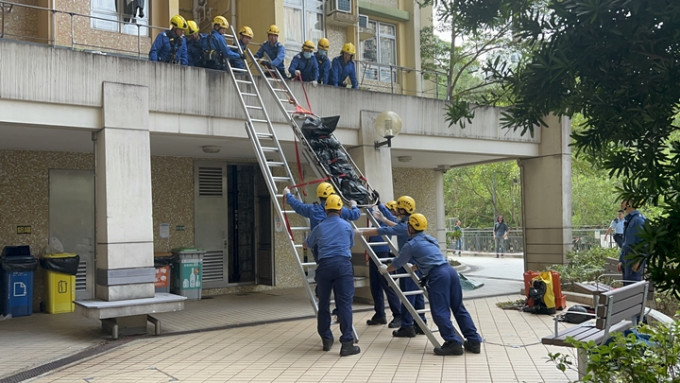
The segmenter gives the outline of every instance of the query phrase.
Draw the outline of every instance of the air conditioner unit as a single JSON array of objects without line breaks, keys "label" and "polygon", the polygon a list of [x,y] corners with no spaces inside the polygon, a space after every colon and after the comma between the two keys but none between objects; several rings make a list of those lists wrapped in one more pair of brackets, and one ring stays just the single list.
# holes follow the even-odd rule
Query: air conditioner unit
[{"label": "air conditioner unit", "polygon": [[359,15],[359,21],[358,23],[360,28],[368,28],[369,20],[368,16],[364,15]]},{"label": "air conditioner unit", "polygon": [[335,12],[352,13],[351,4],[351,0],[328,0],[327,3],[327,13]]},{"label": "air conditioner unit", "polygon": [[345,27],[356,26],[358,21],[358,16],[355,9],[353,9],[352,2],[357,0],[326,0],[326,20],[327,24],[341,26]]}]

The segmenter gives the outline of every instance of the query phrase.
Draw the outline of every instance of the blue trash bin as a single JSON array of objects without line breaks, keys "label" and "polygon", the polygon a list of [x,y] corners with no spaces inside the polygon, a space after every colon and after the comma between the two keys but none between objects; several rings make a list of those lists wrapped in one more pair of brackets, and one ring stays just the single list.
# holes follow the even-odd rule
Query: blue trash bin
[{"label": "blue trash bin", "polygon": [[37,267],[37,259],[31,255],[29,246],[6,246],[3,250],[0,256],[0,315],[14,317],[27,316],[32,315],[33,309],[33,286],[34,272]]}]

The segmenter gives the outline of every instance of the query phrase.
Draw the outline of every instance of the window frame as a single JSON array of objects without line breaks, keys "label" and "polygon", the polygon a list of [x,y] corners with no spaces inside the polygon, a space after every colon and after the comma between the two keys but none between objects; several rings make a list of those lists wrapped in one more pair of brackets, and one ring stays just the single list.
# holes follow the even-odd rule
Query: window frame
[{"label": "window frame", "polygon": [[[321,0],[284,0],[285,23],[284,27],[287,32],[294,29],[288,25],[289,21],[289,11],[294,10],[299,12],[297,23],[299,25],[297,33],[286,33],[285,44],[287,48],[286,55],[289,59],[293,57],[300,51],[305,40],[311,40],[316,43],[320,38],[325,37],[325,1]],[[321,28],[314,28],[307,24],[314,23],[309,21],[313,15],[316,15],[317,19],[321,24]],[[299,35],[301,30],[301,42],[290,37]],[[319,36],[314,36],[316,31]]]},{"label": "window frame", "polygon": [[[137,36],[149,37],[149,19],[151,1],[145,1],[144,14],[146,15],[142,18],[135,18],[129,22],[125,22],[124,5],[124,0],[115,0],[119,7],[117,11],[115,4],[109,0],[90,0],[90,14],[93,18],[90,19],[90,28],[98,30]],[[111,5],[107,8],[105,5]]]},{"label": "window frame", "polygon": [[[361,60],[365,62],[363,78],[366,80],[375,81],[383,83],[397,83],[397,77],[396,69],[397,63],[397,52],[398,46],[397,42],[398,34],[398,25],[375,20],[369,19],[367,28],[374,32],[374,36],[368,39],[361,41]],[[384,60],[382,52],[384,43],[380,42],[384,39],[389,40],[392,44],[393,49],[392,54],[392,62],[383,62]],[[366,59],[368,49],[371,42],[373,46],[375,60],[370,59]],[[391,28],[394,32],[392,34],[380,31],[385,27]]]}]

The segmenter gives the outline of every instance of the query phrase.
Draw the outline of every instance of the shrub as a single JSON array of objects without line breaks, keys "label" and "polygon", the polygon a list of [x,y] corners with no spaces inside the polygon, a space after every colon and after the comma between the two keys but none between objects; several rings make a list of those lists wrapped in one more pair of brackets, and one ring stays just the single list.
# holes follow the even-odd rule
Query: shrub
[{"label": "shrub", "polygon": [[566,265],[552,265],[549,269],[559,272],[561,281],[563,283],[583,282],[596,280],[599,275],[603,274],[606,258],[611,257],[618,258],[619,249],[615,248],[607,249],[598,247],[594,247],[586,251],[575,252],[573,251],[567,253],[566,255],[568,262]]}]

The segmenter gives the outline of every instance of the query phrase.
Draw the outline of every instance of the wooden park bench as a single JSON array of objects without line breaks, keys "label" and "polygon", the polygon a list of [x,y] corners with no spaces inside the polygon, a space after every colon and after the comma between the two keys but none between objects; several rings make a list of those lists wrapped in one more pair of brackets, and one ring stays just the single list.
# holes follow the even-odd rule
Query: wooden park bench
[{"label": "wooden park bench", "polygon": [[[571,347],[575,347],[567,342],[567,338],[585,342],[593,341],[597,344],[604,344],[613,332],[622,332],[633,327],[644,314],[646,299],[649,287],[648,282],[642,281],[594,295],[595,314],[578,313],[581,315],[589,315],[595,318],[581,324],[559,331],[558,324],[559,317],[555,317],[555,330],[553,335],[542,338],[542,343],[548,345]],[[586,371],[587,355],[583,349],[578,349],[578,364],[579,378],[584,378]]]}]

